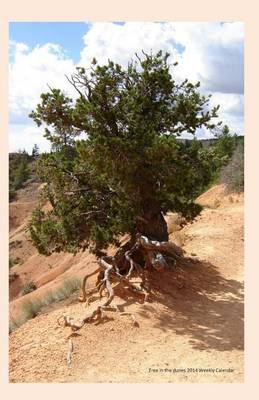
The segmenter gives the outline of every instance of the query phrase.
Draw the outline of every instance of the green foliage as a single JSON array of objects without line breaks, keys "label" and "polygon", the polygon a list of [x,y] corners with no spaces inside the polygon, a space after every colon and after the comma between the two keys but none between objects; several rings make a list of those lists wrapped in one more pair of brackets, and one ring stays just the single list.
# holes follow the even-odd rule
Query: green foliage
[{"label": "green foliage", "polygon": [[9,156],[9,200],[11,201],[15,199],[17,190],[23,187],[23,185],[29,177],[30,176],[29,165],[30,156],[24,151],[23,152],[13,153],[12,152]]},{"label": "green foliage", "polygon": [[32,151],[32,158],[35,159],[39,156],[40,152],[39,151],[39,146],[36,144],[34,144]]},{"label": "green foliage", "polygon": [[35,283],[31,281],[29,282],[27,282],[23,287],[21,291],[22,295],[25,295],[37,289],[37,287]]},{"label": "green foliage", "polygon": [[219,170],[222,166],[227,164],[232,156],[233,153],[236,147],[238,142],[237,139],[237,135],[231,136],[229,132],[229,128],[225,125],[220,133],[219,132],[218,139],[214,147],[215,154],[214,159],[215,168]]},{"label": "green foliage", "polygon": [[18,166],[15,172],[14,178],[13,185],[16,190],[20,188],[24,182],[28,179],[29,175],[28,167],[28,163],[26,160],[22,160],[20,164]]},{"label": "green foliage", "polygon": [[216,143],[217,150],[219,157],[226,157],[230,158],[232,156],[236,142],[236,134],[235,136],[231,136],[229,130],[229,128],[225,125],[223,128],[221,133],[219,134],[217,144]]},{"label": "green foliage", "polygon": [[221,183],[225,184],[228,192],[242,192],[244,189],[244,145],[241,141],[237,146],[234,152],[232,157],[227,165],[222,168],[221,173],[220,180],[221,178]]},{"label": "green foliage", "polygon": [[80,130],[74,126],[74,111],[71,106],[72,100],[66,96],[58,89],[50,89],[50,92],[41,94],[41,104],[38,104],[36,111],[32,111],[29,116],[34,119],[34,120],[39,127],[43,121],[50,127],[45,129],[45,137],[51,141],[53,151],[58,150],[64,146],[68,146],[74,143],[74,138],[80,134]]},{"label": "green foliage", "polygon": [[[87,247],[96,254],[100,254],[111,243],[117,243],[119,236],[126,233],[133,235],[136,231],[136,219],[156,212],[179,211],[187,217],[191,218],[199,211],[194,203],[195,198],[205,183],[211,178],[206,168],[210,161],[208,154],[200,148],[196,140],[188,149],[176,139],[184,132],[195,133],[198,128],[204,127],[213,130],[216,126],[212,119],[217,117],[218,106],[209,111],[209,99],[199,93],[199,83],[193,84],[186,80],[179,84],[174,81],[169,71],[168,54],[164,54],[160,51],[155,55],[147,55],[129,63],[126,69],[110,61],[102,67],[94,59],[88,71],[80,66],[70,80],[79,95],[75,103],[57,89],[41,95],[41,102],[30,115],[38,125],[47,123],[46,137],[51,141],[53,149],[52,154],[42,154],[37,163],[37,173],[42,180],[47,183],[43,196],[53,205],[51,211],[43,211],[41,205],[34,213],[28,227],[34,244],[41,253],[48,254],[54,251],[64,251],[76,252]],[[75,140],[80,133],[86,133],[86,140]]]},{"label": "green foliage", "polygon": [[[222,168],[228,164],[240,140],[242,144],[242,137],[238,137],[237,135],[230,135],[228,127],[224,126],[222,130],[217,133],[217,138],[214,143],[204,148],[200,151],[203,159],[204,159],[204,172],[206,179],[201,181],[204,183],[202,188],[202,192],[210,188],[213,184],[217,184],[220,180],[220,176]],[[207,183],[206,185],[205,180]]]}]

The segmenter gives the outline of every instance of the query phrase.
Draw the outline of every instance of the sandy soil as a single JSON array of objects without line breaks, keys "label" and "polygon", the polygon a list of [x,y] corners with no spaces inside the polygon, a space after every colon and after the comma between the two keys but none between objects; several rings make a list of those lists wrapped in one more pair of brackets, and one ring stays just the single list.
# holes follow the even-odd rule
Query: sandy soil
[{"label": "sandy soil", "polygon": [[[74,339],[74,350],[71,368],[66,363],[68,328],[58,327],[57,318],[64,314],[80,319],[87,314],[96,303],[91,304],[89,309],[76,300],[77,293],[69,299],[50,308],[46,312],[27,322],[10,335],[10,359],[9,366],[10,382],[191,382],[243,382],[243,196],[226,196],[218,186],[200,197],[199,201],[208,205],[196,220],[171,236],[172,240],[181,240],[187,253],[197,259],[187,263],[182,269],[174,268],[161,276],[155,271],[153,275],[153,291],[149,301],[144,304],[142,297],[116,288],[117,296],[116,301],[121,311],[128,311],[135,314],[140,327],[134,327],[129,317],[107,311],[107,319],[98,325],[92,324],[83,327]],[[96,266],[86,253],[74,263],[74,273],[81,273],[87,261],[89,271]],[[42,279],[42,285],[36,292],[51,284],[51,280],[47,283]],[[57,263],[62,264],[63,255],[59,255]],[[12,303],[17,303],[22,298],[16,298]],[[73,269],[67,269],[66,273],[72,273]]]}]

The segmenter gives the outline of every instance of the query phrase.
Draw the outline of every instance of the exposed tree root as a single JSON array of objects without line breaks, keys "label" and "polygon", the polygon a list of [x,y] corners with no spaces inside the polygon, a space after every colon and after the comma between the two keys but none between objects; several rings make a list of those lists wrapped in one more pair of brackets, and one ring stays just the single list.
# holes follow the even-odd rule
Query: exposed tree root
[{"label": "exposed tree root", "polygon": [[[112,283],[116,283],[125,287],[131,291],[143,294],[145,303],[150,293],[149,271],[153,269],[160,272],[166,269],[172,269],[172,261],[174,266],[180,263],[184,256],[184,251],[173,243],[168,241],[162,242],[151,240],[144,236],[139,235],[136,239],[135,244],[128,250],[124,251],[124,261],[127,260],[127,268],[125,271],[125,262],[122,268],[116,256],[112,257],[107,256],[100,258],[97,262],[99,265],[95,271],[85,276],[82,283],[82,296],[78,300],[87,304],[97,299],[92,295],[97,292],[101,299],[104,289],[107,294],[107,298],[103,304],[99,304],[94,310],[81,321],[76,321],[69,316],[63,316],[58,319],[58,325],[62,317],[64,327],[70,327],[72,332],[68,337],[69,341],[68,343],[67,364],[71,365],[73,346],[72,338],[73,332],[77,332],[86,324],[95,322],[100,323],[104,317],[105,311],[115,311],[121,316],[129,315],[133,322],[133,326],[139,326],[134,315],[127,312],[120,312],[117,306],[110,306],[115,296]],[[87,293],[86,288],[87,279],[95,274],[98,274],[95,287]],[[142,278],[139,286],[129,280],[133,277],[133,276]],[[120,253],[120,260],[122,259]]]},{"label": "exposed tree root", "polygon": [[67,362],[68,365],[71,365],[72,359],[72,355],[74,348],[72,338],[69,338],[68,343],[68,347]]}]

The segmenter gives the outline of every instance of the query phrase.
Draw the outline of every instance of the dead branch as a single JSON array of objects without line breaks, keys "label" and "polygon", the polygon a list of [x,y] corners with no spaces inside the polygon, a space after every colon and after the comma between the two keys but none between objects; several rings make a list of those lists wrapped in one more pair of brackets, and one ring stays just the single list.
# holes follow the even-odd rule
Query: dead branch
[{"label": "dead branch", "polygon": [[94,275],[102,270],[102,268],[98,267],[95,271],[91,273],[84,276],[81,287],[82,292],[82,296],[77,299],[81,302],[85,302],[86,300],[87,293],[86,292],[86,283],[88,278]]},{"label": "dead branch", "polygon": [[140,235],[139,241],[141,246],[146,249],[151,250],[167,253],[167,254],[182,257],[184,254],[184,250],[172,242],[171,241],[163,242],[156,241],[152,240],[150,240],[146,237],[142,235],[141,237]]},{"label": "dead branch", "polygon": [[74,78],[72,75],[71,80],[65,73],[65,76],[68,81],[75,89],[83,100],[85,97],[81,91],[80,91],[76,85],[76,83]]}]

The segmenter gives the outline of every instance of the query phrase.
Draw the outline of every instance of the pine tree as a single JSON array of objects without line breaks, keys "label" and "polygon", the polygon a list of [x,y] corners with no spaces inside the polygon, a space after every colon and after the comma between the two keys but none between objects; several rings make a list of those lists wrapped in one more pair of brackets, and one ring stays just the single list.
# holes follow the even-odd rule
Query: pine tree
[{"label": "pine tree", "polygon": [[[208,163],[198,148],[192,148],[192,154],[176,139],[184,132],[195,133],[198,128],[205,127],[212,130],[216,125],[212,122],[217,116],[218,107],[208,110],[209,98],[199,92],[199,83],[193,84],[186,80],[178,84],[172,77],[168,60],[169,54],[160,52],[155,55],[144,54],[142,59],[136,54],[136,60],[129,63],[126,69],[110,60],[107,65],[99,66],[94,58],[89,69],[78,67],[76,72],[69,80],[78,94],[77,100],[73,101],[57,89],[41,95],[41,102],[30,115],[39,126],[43,123],[47,124],[46,136],[54,146],[51,154],[42,154],[39,158],[37,170],[42,180],[46,182],[45,195],[53,208],[45,212],[40,206],[35,212],[29,226],[33,242],[41,253],[48,254],[55,251],[67,251],[76,252],[88,248],[100,258],[110,244],[119,245],[120,238],[127,233],[129,242],[119,250],[113,260],[102,262],[113,266],[120,275],[124,275],[136,267],[147,268],[151,265],[158,269],[166,263],[163,254],[170,253],[169,245],[154,251],[154,241],[169,243],[166,223],[163,216],[168,210],[181,212],[186,218],[193,218],[200,209],[194,202],[202,182],[206,184],[209,178],[204,172],[204,164]],[[85,133],[85,139],[78,138]]]},{"label": "pine tree", "polygon": [[40,152],[39,151],[39,146],[36,144],[34,144],[32,151],[32,158],[35,159],[39,156]]}]

